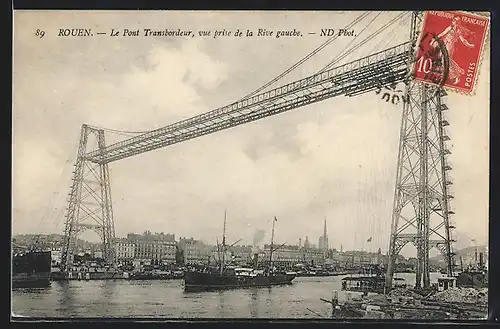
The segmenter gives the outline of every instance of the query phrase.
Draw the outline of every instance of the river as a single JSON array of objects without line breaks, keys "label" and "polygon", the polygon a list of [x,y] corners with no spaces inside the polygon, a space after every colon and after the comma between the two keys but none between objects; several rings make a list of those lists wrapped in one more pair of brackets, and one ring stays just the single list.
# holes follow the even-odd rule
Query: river
[{"label": "river", "polygon": [[[12,293],[12,313],[17,316],[54,318],[86,317],[97,318],[101,317],[160,318],[314,318],[330,318],[332,309],[330,305],[320,300],[320,298],[331,299],[333,290],[339,291],[339,300],[346,299],[345,293],[340,290],[342,277],[315,277],[305,278],[301,277],[294,280],[292,285],[267,288],[251,288],[214,292],[184,293],[182,280],[134,281],[125,280],[107,281],[83,281],[53,282],[49,288],[39,289],[15,289]],[[397,274],[411,284],[415,282],[414,274]],[[439,274],[432,273],[430,280],[434,282]]]}]

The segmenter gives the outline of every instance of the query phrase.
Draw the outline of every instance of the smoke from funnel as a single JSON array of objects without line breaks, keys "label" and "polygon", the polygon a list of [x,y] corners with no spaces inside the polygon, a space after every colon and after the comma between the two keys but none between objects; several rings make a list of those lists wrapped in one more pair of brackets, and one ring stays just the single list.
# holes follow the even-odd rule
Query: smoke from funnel
[{"label": "smoke from funnel", "polygon": [[253,242],[253,246],[256,246],[260,244],[260,242],[262,242],[265,236],[265,231],[260,229],[256,229],[254,235]]}]

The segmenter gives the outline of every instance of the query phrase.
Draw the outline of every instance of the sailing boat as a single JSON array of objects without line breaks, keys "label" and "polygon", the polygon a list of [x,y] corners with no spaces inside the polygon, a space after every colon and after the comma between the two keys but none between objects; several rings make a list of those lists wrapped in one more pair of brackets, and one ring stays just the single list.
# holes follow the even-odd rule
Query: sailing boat
[{"label": "sailing boat", "polygon": [[273,232],[271,241],[270,258],[270,267],[268,271],[260,271],[255,268],[226,268],[224,257],[226,250],[225,227],[226,229],[227,212],[225,212],[224,221],[223,237],[221,247],[222,259],[219,268],[215,271],[207,268],[201,271],[195,270],[189,270],[185,272],[184,283],[184,291],[199,291],[222,290],[253,287],[267,287],[275,285],[280,285],[291,284],[293,280],[296,276],[296,272],[287,272],[273,271],[272,260],[274,232],[274,227],[277,220],[275,216],[273,223]]}]

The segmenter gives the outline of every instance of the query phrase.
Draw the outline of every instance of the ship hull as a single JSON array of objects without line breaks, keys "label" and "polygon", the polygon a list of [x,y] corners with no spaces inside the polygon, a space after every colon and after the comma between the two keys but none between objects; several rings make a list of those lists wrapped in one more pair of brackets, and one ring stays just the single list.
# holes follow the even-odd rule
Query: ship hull
[{"label": "ship hull", "polygon": [[12,288],[16,289],[19,288],[44,288],[50,286],[50,272],[45,273],[27,274],[21,274],[13,275],[12,280]]},{"label": "ship hull", "polygon": [[130,278],[121,272],[76,272],[70,271],[72,272],[52,272],[51,277],[51,281],[62,281],[83,280],[87,281],[90,280],[113,280],[128,279]]},{"label": "ship hull", "polygon": [[250,277],[243,276],[225,275],[207,273],[193,272],[186,272],[184,279],[184,287],[185,291],[199,291],[222,290],[257,287],[267,287],[281,285],[290,285],[295,277],[295,274],[278,274],[270,276],[261,275]]},{"label": "ship hull", "polygon": [[12,264],[12,288],[42,288],[50,286],[51,268],[51,255],[50,251],[31,251],[13,255]]},{"label": "ship hull", "polygon": [[135,280],[168,280],[173,279],[173,276],[172,275],[164,274],[135,274],[130,277],[130,279]]},{"label": "ship hull", "polygon": [[488,277],[487,273],[482,272],[478,271],[464,271],[458,275],[457,280],[457,286],[467,288],[479,288],[479,289],[488,287]]}]

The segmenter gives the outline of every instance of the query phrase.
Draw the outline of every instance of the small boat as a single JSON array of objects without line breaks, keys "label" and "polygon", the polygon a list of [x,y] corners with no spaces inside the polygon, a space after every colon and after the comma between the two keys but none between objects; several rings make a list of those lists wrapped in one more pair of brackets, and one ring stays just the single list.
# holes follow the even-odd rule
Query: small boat
[{"label": "small boat", "polygon": [[383,294],[385,287],[385,278],[381,276],[375,275],[362,275],[360,276],[354,276],[346,277],[342,279],[342,290],[347,291],[367,293],[376,293]]},{"label": "small boat", "polygon": [[[375,266],[371,266],[367,269],[365,269],[360,273],[351,275],[342,279],[342,290],[346,291],[361,292],[366,294],[369,293],[377,293],[381,294],[385,293],[386,282],[384,273],[383,273],[382,269]],[[397,278],[393,278],[395,288],[397,284],[406,285],[406,281],[402,281]]]}]

